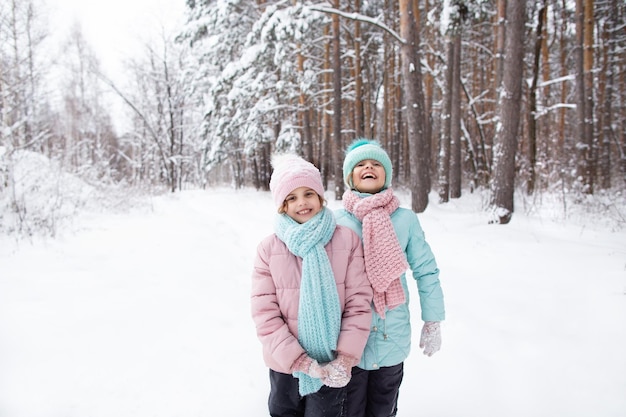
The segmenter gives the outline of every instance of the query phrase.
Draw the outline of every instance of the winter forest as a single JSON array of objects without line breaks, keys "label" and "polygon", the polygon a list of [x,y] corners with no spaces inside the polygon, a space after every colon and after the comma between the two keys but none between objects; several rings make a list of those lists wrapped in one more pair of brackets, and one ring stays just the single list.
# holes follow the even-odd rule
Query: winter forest
[{"label": "winter forest", "polygon": [[[320,1],[254,0],[186,0],[186,22],[173,33],[165,33],[126,64],[126,82],[113,81],[101,68],[97,57],[76,25],[62,45],[63,54],[52,56],[45,0],[10,0],[0,2],[0,232],[30,234],[40,230],[53,235],[62,204],[80,204],[81,196],[61,187],[45,190],[50,195],[46,207],[35,207],[27,196],[44,191],[34,172],[19,170],[21,157],[40,158],[40,162],[58,167],[59,175],[72,174],[97,189],[165,190],[169,192],[222,185],[268,190],[271,153],[289,150],[297,152],[320,168],[327,187],[341,197],[343,190],[341,163],[346,145],[359,136],[378,139],[390,153],[394,164],[394,185],[410,191],[412,208],[420,214],[436,195],[440,204],[478,190],[487,191],[485,206],[493,223],[508,224],[515,210],[515,199],[557,195],[569,204],[584,204],[592,198],[622,199],[626,186],[626,3],[621,0],[334,0]],[[103,97],[112,93],[124,102],[130,123],[122,130]]]}]

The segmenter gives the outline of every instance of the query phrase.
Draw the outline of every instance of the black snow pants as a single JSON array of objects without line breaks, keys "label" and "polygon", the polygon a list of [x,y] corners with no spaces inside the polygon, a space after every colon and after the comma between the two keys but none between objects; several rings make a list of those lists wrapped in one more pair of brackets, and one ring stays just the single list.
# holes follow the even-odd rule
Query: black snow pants
[{"label": "black snow pants", "polygon": [[352,377],[347,387],[348,391],[346,414],[347,417],[394,417],[397,413],[397,406],[399,390],[403,377],[403,362],[397,365],[369,371],[356,367],[352,368]]},{"label": "black snow pants", "polygon": [[275,417],[345,417],[345,407],[347,388],[331,388],[324,385],[318,392],[307,395],[303,397],[299,394],[299,386],[298,379],[289,374],[280,373],[270,369],[270,393],[268,403],[270,416]]}]

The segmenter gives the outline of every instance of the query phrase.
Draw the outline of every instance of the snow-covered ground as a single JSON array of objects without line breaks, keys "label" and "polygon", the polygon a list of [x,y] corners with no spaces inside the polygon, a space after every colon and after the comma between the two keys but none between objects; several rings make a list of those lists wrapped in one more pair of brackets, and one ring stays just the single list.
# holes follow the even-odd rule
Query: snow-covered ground
[{"label": "snow-covered ground", "polygon": [[[249,312],[249,281],[257,243],[272,230],[274,211],[269,193],[221,188],[203,191],[189,191],[150,198],[127,213],[101,211],[82,218],[78,226],[60,232],[55,239],[20,241],[0,236],[0,417],[122,417],[267,416],[268,377]],[[434,202],[419,216],[440,267],[446,305],[442,350],[429,359],[416,348],[421,326],[416,290],[412,294],[415,348],[406,363],[406,373],[400,396],[399,416],[475,417],[622,417],[626,416],[626,232],[604,227],[597,216],[589,213],[588,221],[565,223],[545,214],[547,210],[516,211],[509,226],[488,225],[479,196],[468,194],[443,206]],[[329,192],[330,208],[339,206]],[[403,194],[403,205],[409,207],[408,194]]]}]

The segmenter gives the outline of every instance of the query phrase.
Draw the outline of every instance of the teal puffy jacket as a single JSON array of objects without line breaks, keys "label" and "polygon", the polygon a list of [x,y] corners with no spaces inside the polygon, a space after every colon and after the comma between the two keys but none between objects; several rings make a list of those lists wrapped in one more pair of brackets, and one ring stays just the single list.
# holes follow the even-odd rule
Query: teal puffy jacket
[{"label": "teal puffy jacket", "polygon": [[[417,284],[421,310],[421,317],[423,321],[441,321],[445,319],[443,295],[439,279],[439,272],[434,255],[425,239],[424,233],[417,216],[413,211],[405,208],[399,208],[391,214],[392,223],[400,244],[404,251],[413,276]],[[411,330],[409,304],[409,292],[405,273],[401,278],[407,302],[386,312],[386,318],[382,319],[377,313],[373,314],[371,330],[359,367],[366,370],[375,370],[381,367],[394,366],[404,361],[408,356],[411,346]],[[362,237],[362,224],[353,214],[342,208],[335,211],[337,224],[349,227]]]}]

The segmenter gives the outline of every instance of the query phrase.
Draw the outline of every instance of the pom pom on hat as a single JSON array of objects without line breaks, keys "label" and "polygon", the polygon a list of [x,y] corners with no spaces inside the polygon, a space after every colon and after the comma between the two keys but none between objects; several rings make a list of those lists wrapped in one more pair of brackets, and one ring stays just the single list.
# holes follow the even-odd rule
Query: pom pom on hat
[{"label": "pom pom on hat", "polygon": [[357,139],[347,148],[343,166],[343,175],[346,185],[351,188],[353,185],[350,178],[354,167],[360,162],[367,159],[375,160],[381,163],[385,171],[385,183],[383,188],[385,189],[390,186],[393,172],[391,160],[386,152],[381,146],[379,142],[365,139]]},{"label": "pom pom on hat", "polygon": [[313,189],[319,196],[324,197],[324,189],[320,172],[313,164],[294,154],[279,154],[273,156],[271,161],[274,169],[270,181],[270,188],[276,207],[279,208],[283,205],[286,197],[295,189],[301,187],[307,187]]}]

